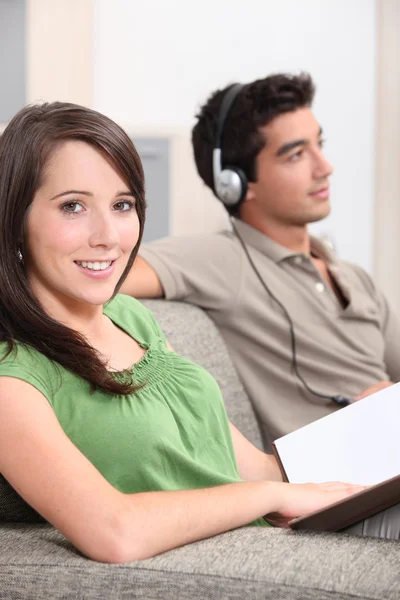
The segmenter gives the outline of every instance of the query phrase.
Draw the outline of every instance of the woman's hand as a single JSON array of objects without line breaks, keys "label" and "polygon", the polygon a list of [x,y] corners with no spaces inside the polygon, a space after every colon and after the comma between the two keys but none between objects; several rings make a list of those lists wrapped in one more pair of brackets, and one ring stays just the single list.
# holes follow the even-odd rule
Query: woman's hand
[{"label": "woman's hand", "polygon": [[297,484],[277,483],[273,485],[280,486],[279,495],[280,501],[278,502],[279,508],[276,512],[265,515],[265,519],[273,525],[281,527],[288,527],[289,521],[297,517],[304,516],[364,490],[367,486],[349,484],[338,482]]}]

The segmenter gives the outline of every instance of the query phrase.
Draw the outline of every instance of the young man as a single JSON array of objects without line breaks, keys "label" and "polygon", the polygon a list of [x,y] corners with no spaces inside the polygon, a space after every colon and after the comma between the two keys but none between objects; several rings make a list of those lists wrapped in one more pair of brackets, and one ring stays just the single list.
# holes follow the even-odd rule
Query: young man
[{"label": "young man", "polygon": [[[329,249],[308,234],[307,224],[325,218],[330,212],[329,180],[332,170],[323,153],[322,131],[311,110],[315,87],[309,75],[291,76],[279,74],[242,86],[233,86],[213,94],[200,112],[192,137],[197,169],[203,180],[224,203],[234,220],[232,230],[205,236],[162,239],[144,247],[122,291],[140,297],[163,297],[190,302],[206,310],[221,332],[260,420],[266,449],[274,439],[336,410],[347,400],[360,399],[400,379],[400,326],[384,297],[361,268],[337,260]],[[227,167],[240,172],[220,173]]]}]

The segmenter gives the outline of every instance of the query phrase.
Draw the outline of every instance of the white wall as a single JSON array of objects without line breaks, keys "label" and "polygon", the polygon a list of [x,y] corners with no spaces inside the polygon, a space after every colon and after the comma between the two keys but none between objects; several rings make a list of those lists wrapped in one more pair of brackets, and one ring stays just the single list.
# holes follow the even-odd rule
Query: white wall
[{"label": "white wall", "polygon": [[[371,0],[205,0],[197,3],[186,0],[94,0],[94,107],[114,118],[133,132],[139,130],[164,131],[189,130],[197,107],[215,89],[234,81],[246,82],[272,72],[305,70],[311,73],[317,84],[315,112],[323,127],[327,138],[327,154],[336,169],[332,182],[333,211],[331,217],[317,226],[318,232],[333,234],[340,256],[371,269],[373,248],[375,83],[375,2]],[[203,219],[199,219],[199,207],[194,212],[198,225],[188,217],[187,230],[194,231],[217,227],[221,220],[219,207],[208,212],[212,202],[208,193],[204,193]],[[179,201],[191,203],[191,186],[197,187],[193,195],[198,198],[200,189],[193,172],[187,177],[186,190]],[[185,207],[174,204],[175,213]]]},{"label": "white wall", "polygon": [[384,291],[400,317],[400,274],[397,265],[400,254],[400,238],[399,234],[400,216],[400,109],[400,4],[399,0],[380,0],[378,6],[378,33],[377,46],[378,70],[377,85],[376,166],[375,229],[374,275],[377,282]]}]

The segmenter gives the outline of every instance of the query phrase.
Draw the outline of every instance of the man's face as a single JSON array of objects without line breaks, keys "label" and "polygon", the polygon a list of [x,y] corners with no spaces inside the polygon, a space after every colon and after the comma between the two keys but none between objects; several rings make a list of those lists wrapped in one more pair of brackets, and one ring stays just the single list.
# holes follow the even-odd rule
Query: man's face
[{"label": "man's face", "polygon": [[257,183],[249,183],[248,204],[259,216],[277,224],[292,226],[303,226],[311,222],[317,221],[327,216],[330,210],[328,179],[332,172],[332,167],[324,157],[322,149],[322,131],[310,108],[302,108],[295,111],[280,115],[259,130],[266,136],[267,143],[257,158]]}]

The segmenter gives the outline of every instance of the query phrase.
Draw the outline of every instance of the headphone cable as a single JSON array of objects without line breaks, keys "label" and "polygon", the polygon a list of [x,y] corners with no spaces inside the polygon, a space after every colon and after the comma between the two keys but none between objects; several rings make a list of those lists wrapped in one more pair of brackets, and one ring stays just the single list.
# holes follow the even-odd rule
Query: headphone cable
[{"label": "headphone cable", "polygon": [[230,217],[231,223],[234,231],[240,243],[253,270],[266,292],[279,307],[289,323],[290,336],[291,340],[292,360],[291,366],[293,371],[298,379],[309,393],[317,397],[323,398],[332,401],[340,407],[344,407],[352,403],[351,399],[342,395],[331,395],[318,392],[312,389],[300,373],[297,360],[297,346],[293,320],[286,308],[278,298],[274,294],[265,282],[255,264],[240,234],[239,233],[232,217]]}]

